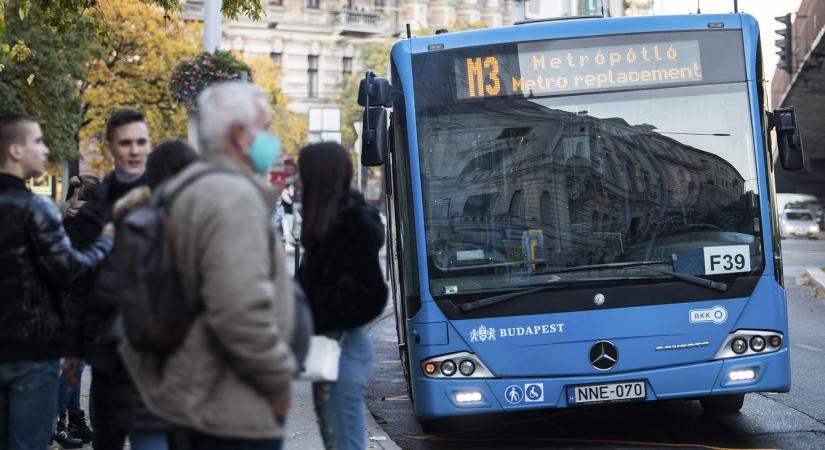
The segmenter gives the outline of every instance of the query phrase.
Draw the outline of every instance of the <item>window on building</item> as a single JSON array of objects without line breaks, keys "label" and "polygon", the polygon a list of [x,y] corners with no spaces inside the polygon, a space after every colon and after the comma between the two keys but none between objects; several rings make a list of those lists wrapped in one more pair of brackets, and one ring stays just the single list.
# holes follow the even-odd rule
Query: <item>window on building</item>
[{"label": "window on building", "polygon": [[385,0],[375,0],[374,4],[375,6],[375,10],[378,11],[383,11],[385,8]]},{"label": "window on building", "polygon": [[268,0],[267,4],[270,6],[274,6],[279,7],[283,6],[283,0]]},{"label": "window on building", "polygon": [[282,53],[278,52],[272,52],[271,54],[270,52],[270,57],[273,63],[276,67],[281,68],[282,66]]},{"label": "window on building", "polygon": [[311,9],[319,9],[320,7],[320,0],[305,0],[305,4],[306,8]]},{"label": "window on building", "polygon": [[314,55],[308,55],[308,68],[307,72],[308,76],[308,97],[313,98],[317,98],[319,93],[318,66],[318,56]]},{"label": "window on building", "polygon": [[342,62],[342,72],[344,75],[348,75],[352,73],[352,66],[353,58],[351,57],[343,57]]}]

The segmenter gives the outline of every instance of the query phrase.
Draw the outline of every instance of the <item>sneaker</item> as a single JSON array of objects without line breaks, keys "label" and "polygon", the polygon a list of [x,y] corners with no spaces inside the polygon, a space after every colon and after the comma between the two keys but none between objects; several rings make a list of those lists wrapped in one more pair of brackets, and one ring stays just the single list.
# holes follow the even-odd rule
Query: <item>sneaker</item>
[{"label": "sneaker", "polygon": [[87,424],[84,411],[80,411],[80,413],[76,415],[70,415],[69,418],[68,430],[69,435],[80,440],[83,444],[92,442],[93,436],[93,432]]}]

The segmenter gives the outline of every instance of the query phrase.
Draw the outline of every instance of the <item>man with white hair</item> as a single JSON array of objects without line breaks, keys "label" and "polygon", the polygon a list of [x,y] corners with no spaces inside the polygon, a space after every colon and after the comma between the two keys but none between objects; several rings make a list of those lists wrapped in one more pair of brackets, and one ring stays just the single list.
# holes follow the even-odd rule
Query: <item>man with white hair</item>
[{"label": "man with white hair", "polygon": [[199,97],[199,132],[203,161],[193,164],[169,183],[164,192],[179,191],[170,211],[173,251],[185,300],[198,311],[182,344],[169,355],[163,356],[138,352],[126,343],[121,349],[126,364],[148,407],[153,413],[182,427],[183,435],[192,449],[279,449],[282,443],[283,420],[291,402],[290,382],[295,372],[295,362],[287,341],[292,334],[294,301],[280,248],[276,243],[270,221],[276,195],[255,174],[266,174],[278,155],[280,143],[268,130],[272,117],[265,94],[253,85],[243,82],[225,82],[208,88]]}]

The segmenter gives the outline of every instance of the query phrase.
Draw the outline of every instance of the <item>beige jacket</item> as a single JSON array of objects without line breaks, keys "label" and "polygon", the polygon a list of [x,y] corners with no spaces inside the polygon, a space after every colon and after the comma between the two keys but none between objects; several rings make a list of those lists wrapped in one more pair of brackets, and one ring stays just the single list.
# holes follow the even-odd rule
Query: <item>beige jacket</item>
[{"label": "beige jacket", "polygon": [[[294,301],[289,277],[285,270],[284,259],[269,222],[276,195],[235,160],[222,156],[209,162],[231,170],[236,174],[214,173],[197,179],[177,197],[171,211],[176,260],[186,301],[199,304],[201,308],[180,348],[163,361],[155,355],[138,353],[125,342],[121,347],[121,355],[147,406],[153,413],[171,422],[213,435],[236,438],[257,439],[279,437],[282,432],[270,408],[271,402],[283,400],[291,395],[290,383],[295,371],[295,363],[287,340],[291,336]],[[204,170],[204,163],[195,163],[173,180],[170,189],[194,171]]]}]

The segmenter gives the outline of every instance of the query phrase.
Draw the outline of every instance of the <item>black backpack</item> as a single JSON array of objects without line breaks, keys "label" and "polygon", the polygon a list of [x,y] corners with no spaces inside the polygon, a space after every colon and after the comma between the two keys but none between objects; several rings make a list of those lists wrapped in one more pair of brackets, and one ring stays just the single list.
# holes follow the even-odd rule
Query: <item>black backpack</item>
[{"label": "black backpack", "polygon": [[[212,167],[192,174],[180,182],[175,190],[166,193],[163,184],[153,193],[149,204],[128,214],[117,230],[113,257],[115,262],[120,293],[120,310],[123,333],[130,344],[138,351],[166,355],[178,348],[184,340],[192,322],[198,313],[199,306],[186,305],[174,261],[172,228],[168,215],[175,198],[187,187],[200,177],[217,172],[232,173],[226,169]],[[298,283],[293,283],[295,302],[293,316],[293,332],[289,339],[289,344],[298,362],[302,363],[308,351],[309,339],[314,332],[309,304]]]},{"label": "black backpack", "polygon": [[162,184],[152,194],[149,204],[128,214],[117,229],[113,254],[120,293],[120,309],[124,334],[129,343],[138,351],[165,355],[171,353],[182,343],[197,312],[195,306],[186,304],[180,284],[179,275],[174,262],[172,229],[169,213],[175,198],[198,178],[212,173],[223,172],[230,173],[225,169],[212,167],[192,174],[180,182],[176,189],[167,193]]}]

